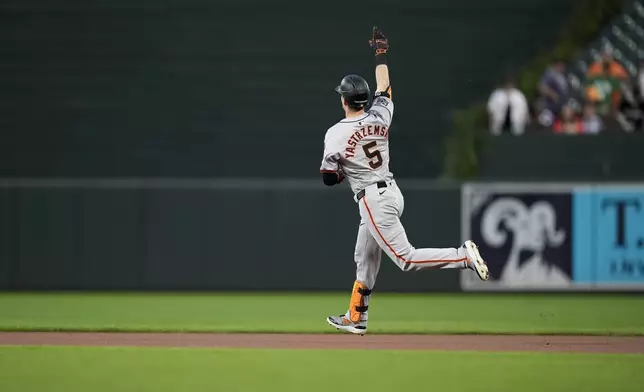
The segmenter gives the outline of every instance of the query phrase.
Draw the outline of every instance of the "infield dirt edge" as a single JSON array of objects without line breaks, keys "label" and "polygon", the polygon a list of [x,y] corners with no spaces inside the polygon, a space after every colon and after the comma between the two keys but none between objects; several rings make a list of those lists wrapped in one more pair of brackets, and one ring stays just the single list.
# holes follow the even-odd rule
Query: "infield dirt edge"
[{"label": "infield dirt edge", "polygon": [[[48,327],[12,326],[0,326],[0,333],[20,332],[31,333],[95,333],[170,334],[180,333],[187,334],[237,334],[244,335],[248,334],[279,335],[319,335],[338,334],[331,330],[313,330],[295,331],[252,329],[248,330],[240,329],[179,328],[130,327]],[[467,330],[455,331],[451,330],[413,331],[404,331],[390,330],[384,331],[370,330],[368,335],[435,335],[442,336],[465,335],[488,336],[577,336],[600,337],[644,337],[644,331],[567,331],[549,330],[527,331],[487,331]]]},{"label": "infield dirt edge", "polygon": [[539,335],[438,335],[434,334],[412,335],[368,334],[364,336],[357,336],[340,333],[328,334],[260,334],[248,333],[244,334],[228,333],[155,333],[31,332],[0,332],[0,346],[63,346],[162,347],[283,349],[410,350],[467,351],[507,352],[511,351],[600,353],[623,354],[644,354],[644,337],[567,336]]}]

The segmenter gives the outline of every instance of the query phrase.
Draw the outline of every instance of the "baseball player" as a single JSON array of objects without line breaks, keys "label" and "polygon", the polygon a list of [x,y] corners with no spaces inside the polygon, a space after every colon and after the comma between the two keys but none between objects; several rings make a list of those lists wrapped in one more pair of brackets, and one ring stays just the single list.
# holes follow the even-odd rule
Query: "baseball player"
[{"label": "baseball player", "polygon": [[488,268],[474,243],[468,240],[459,248],[414,248],[410,243],[400,219],[404,209],[404,198],[389,169],[389,131],[394,111],[386,56],[389,46],[388,40],[375,25],[369,43],[375,54],[376,65],[375,72],[377,85],[371,108],[365,111],[370,97],[370,90],[366,80],[357,75],[349,75],[343,78],[336,90],[340,95],[346,117],[326,131],[321,171],[324,183],[329,186],[339,184],[346,178],[354,194],[354,201],[358,204],[361,218],[354,255],[357,269],[348,311],[344,315],[327,317],[327,322],[338,330],[363,335],[367,330],[368,310],[370,298],[380,266],[382,250],[404,271],[415,271],[428,268],[440,268],[473,269],[483,281],[488,279]]}]

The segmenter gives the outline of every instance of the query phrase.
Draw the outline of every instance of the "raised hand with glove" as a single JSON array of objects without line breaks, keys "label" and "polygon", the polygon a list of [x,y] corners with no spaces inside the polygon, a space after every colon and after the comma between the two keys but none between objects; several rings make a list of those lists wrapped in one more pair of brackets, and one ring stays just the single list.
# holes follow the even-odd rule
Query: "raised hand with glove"
[{"label": "raised hand with glove", "polygon": [[372,31],[372,37],[369,41],[369,44],[375,55],[376,65],[376,71],[375,69],[377,86],[375,94],[376,97],[384,95],[391,98],[391,89],[388,68],[386,58],[386,54],[389,49],[389,42],[382,31],[374,24]]},{"label": "raised hand with glove", "polygon": [[382,31],[380,31],[378,27],[374,25],[372,32],[372,37],[370,41],[369,39],[369,44],[373,51],[376,57],[376,64],[386,64],[386,54],[389,48],[389,43],[387,39]]}]

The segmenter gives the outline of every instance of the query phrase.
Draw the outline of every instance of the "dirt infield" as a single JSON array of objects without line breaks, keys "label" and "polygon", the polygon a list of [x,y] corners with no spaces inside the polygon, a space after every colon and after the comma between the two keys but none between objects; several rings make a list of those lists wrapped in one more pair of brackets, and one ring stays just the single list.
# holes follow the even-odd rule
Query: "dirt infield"
[{"label": "dirt infield", "polygon": [[168,347],[231,348],[326,349],[372,349],[489,351],[530,351],[553,352],[610,353],[635,353],[644,354],[644,337],[547,336],[534,336],[464,335],[375,335],[356,336],[345,334],[221,334],[195,333],[77,333],[1,332],[0,337],[0,345],[40,345]]}]

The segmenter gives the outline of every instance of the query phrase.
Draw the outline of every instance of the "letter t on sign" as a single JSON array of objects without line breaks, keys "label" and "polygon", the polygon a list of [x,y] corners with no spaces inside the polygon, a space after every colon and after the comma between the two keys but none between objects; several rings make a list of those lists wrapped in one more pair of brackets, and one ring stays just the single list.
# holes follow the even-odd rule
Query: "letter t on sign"
[{"label": "letter t on sign", "polygon": [[605,199],[602,204],[602,210],[604,211],[610,207],[615,207],[616,215],[616,233],[615,246],[619,248],[625,248],[626,246],[626,210],[628,206],[633,207],[638,212],[640,208],[640,203],[638,199]]}]

